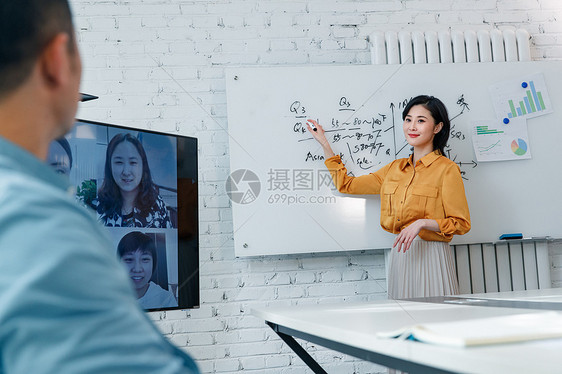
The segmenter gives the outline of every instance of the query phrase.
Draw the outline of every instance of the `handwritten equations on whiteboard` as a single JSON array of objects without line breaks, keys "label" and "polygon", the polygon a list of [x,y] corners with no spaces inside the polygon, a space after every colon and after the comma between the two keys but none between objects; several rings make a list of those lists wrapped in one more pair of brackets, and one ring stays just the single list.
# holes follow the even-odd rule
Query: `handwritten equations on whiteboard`
[{"label": "handwritten equations on whiteboard", "polygon": [[496,114],[497,119],[508,121],[514,118],[532,118],[551,113],[553,112],[549,95],[546,86],[543,74],[539,74],[523,75],[516,79],[512,79],[504,81],[491,85],[489,89]]},{"label": "handwritten equations on whiteboard", "polygon": [[[452,128],[446,155],[460,166],[471,214],[472,228],[468,234],[454,237],[454,244],[480,243],[496,239],[504,232],[523,232],[527,235],[560,237],[561,227],[556,220],[560,213],[555,209],[562,204],[559,188],[561,177],[548,171],[555,169],[557,144],[562,136],[562,129],[553,118],[553,114],[530,119],[525,116],[533,106],[521,84],[525,79],[532,98],[536,95],[542,112],[549,111],[562,96],[562,62],[538,62],[453,64],[417,64],[357,66],[255,67],[226,69],[229,148],[231,160],[230,169],[238,191],[251,182],[262,187],[249,201],[232,199],[235,255],[242,256],[387,248],[392,245],[393,236],[380,228],[380,198],[376,196],[353,196],[336,193],[325,166],[323,150],[306,128],[306,119],[317,120],[325,129],[335,152],[342,155],[346,168],[355,175],[369,174],[396,158],[408,157],[411,151],[405,140],[402,128],[402,112],[408,99],[419,94],[431,94],[443,100],[448,110]],[[517,82],[516,93],[504,93],[513,102],[515,116],[507,99],[498,119],[489,86],[511,81]],[[499,159],[502,154],[522,161],[480,162],[476,156],[491,160]],[[520,118],[528,122],[528,138],[524,129],[514,131]],[[503,119],[512,113],[510,132],[503,130]],[[534,72],[543,73],[546,86],[542,87],[542,79],[533,77]],[[542,191],[531,198],[520,198],[537,189]],[[550,218],[546,221],[536,219],[537,214]],[[477,133],[477,150],[471,140]]]},{"label": "handwritten equations on whiteboard", "polygon": [[527,159],[531,159],[531,153],[527,128],[527,124],[525,118],[513,118],[506,124],[499,120],[472,121],[473,127],[472,139],[477,161],[501,161]]},{"label": "handwritten equations on whiteboard", "polygon": [[[356,102],[348,96],[340,96],[337,102],[332,103],[332,116],[327,118],[318,118],[309,110],[306,102],[296,100],[286,103],[286,109],[287,129],[293,133],[296,142],[307,145],[306,149],[301,156],[303,161],[308,163],[324,160],[323,150],[308,132],[306,125],[307,119],[312,118],[319,122],[323,127],[335,153],[340,155],[350,175],[363,175],[374,171],[397,158],[409,157],[411,149],[404,137],[402,126],[402,112],[410,98],[379,104],[376,109],[366,112],[362,107],[363,102]],[[461,159],[454,150],[461,143],[470,141],[470,135],[459,129],[455,124],[455,120],[471,109],[463,94],[458,94],[456,102],[447,103],[451,120],[451,131],[449,143],[445,149],[446,155],[459,165],[464,179],[468,179],[468,170],[477,166],[477,162],[472,159]]]}]

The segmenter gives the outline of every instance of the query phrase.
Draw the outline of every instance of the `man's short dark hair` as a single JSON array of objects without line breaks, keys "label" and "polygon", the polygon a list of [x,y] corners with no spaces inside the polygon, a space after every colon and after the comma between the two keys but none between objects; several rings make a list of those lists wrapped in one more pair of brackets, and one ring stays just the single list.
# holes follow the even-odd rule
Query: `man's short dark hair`
[{"label": "man's short dark hair", "polygon": [[62,32],[67,33],[70,37],[69,49],[74,51],[74,31],[71,13],[68,0],[0,0],[0,99],[17,88],[28,79],[34,64],[45,47],[57,34]]}]

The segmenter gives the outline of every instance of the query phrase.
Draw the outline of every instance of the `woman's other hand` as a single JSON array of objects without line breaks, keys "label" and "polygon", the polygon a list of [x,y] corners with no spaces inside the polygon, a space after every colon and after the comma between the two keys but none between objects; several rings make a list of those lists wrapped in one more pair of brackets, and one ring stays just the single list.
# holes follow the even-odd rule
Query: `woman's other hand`
[{"label": "woman's other hand", "polygon": [[400,231],[393,245],[393,248],[396,248],[398,252],[402,251],[405,252],[409,249],[413,241],[422,229],[438,232],[439,230],[439,225],[437,221],[432,219],[418,219]]}]

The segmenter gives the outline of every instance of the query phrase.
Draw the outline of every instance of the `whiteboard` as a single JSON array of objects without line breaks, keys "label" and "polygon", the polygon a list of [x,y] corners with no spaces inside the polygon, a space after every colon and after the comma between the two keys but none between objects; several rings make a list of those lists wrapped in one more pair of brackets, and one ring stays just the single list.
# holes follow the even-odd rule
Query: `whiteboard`
[{"label": "whiteboard", "polygon": [[[376,170],[395,158],[408,157],[410,150],[403,135],[401,113],[408,99],[423,93],[439,97],[448,108],[452,126],[447,155],[460,166],[470,209],[472,228],[468,234],[454,237],[452,244],[468,244],[495,241],[503,233],[522,232],[525,237],[538,236],[562,237],[562,172],[560,167],[562,139],[562,126],[556,114],[557,104],[562,101],[562,63],[553,61],[536,62],[361,66],[328,66],[228,68],[226,74],[231,175],[225,187],[232,200],[235,252],[237,256],[285,254],[390,248],[394,237],[380,228],[380,199],[378,195],[360,196],[343,195],[334,190],[323,161],[322,149],[303,128],[307,118],[317,119],[327,131],[335,152],[340,154],[352,175],[362,175]],[[501,124],[496,117],[489,88],[492,84],[526,77],[537,72],[544,75],[554,112],[527,120],[531,159],[495,162],[477,162],[471,140],[474,121],[491,120]]]}]

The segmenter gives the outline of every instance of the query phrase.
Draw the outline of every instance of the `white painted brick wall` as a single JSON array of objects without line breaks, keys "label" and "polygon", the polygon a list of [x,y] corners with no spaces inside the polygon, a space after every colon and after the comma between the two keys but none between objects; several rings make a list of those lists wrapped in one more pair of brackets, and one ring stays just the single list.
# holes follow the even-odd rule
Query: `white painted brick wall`
[{"label": "white painted brick wall", "polygon": [[[82,104],[78,117],[199,137],[200,162],[201,308],[195,310],[150,313],[163,333],[193,356],[204,373],[310,373],[303,364],[262,321],[251,316],[250,309],[271,305],[288,305],[364,301],[385,298],[386,285],[383,255],[381,251],[234,259],[231,205],[223,186],[229,173],[229,162],[224,67],[232,65],[370,64],[370,54],[366,37],[375,30],[408,28],[431,29],[450,27],[457,28],[524,27],[532,34],[532,55],[534,59],[562,59],[562,2],[558,0],[377,0],[370,1],[336,0],[263,1],[253,0],[146,0],[140,1],[72,0],[84,63],[82,91],[100,96],[98,100]],[[329,373],[371,373],[384,371],[380,367],[303,342]],[[550,245],[553,285],[562,287],[562,243]]]}]

